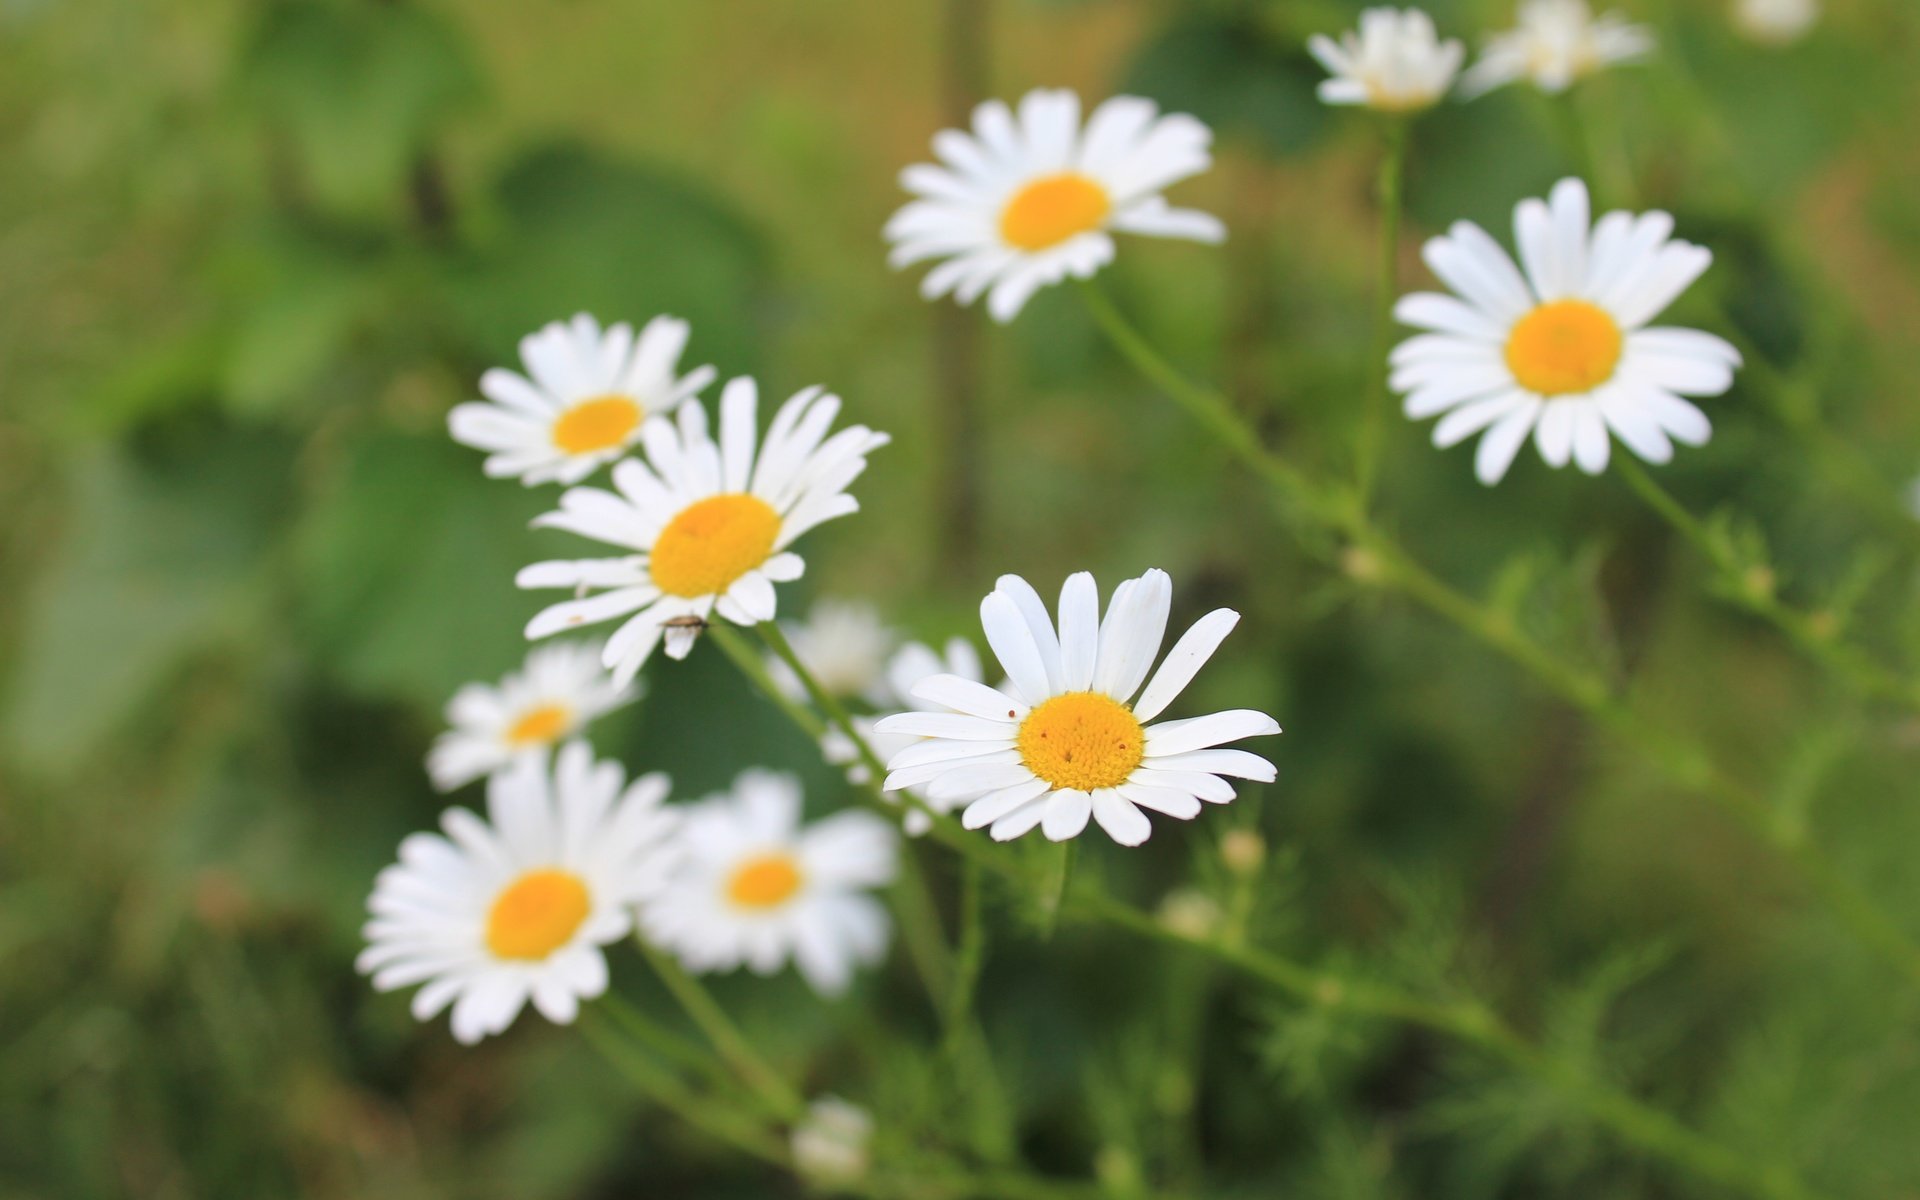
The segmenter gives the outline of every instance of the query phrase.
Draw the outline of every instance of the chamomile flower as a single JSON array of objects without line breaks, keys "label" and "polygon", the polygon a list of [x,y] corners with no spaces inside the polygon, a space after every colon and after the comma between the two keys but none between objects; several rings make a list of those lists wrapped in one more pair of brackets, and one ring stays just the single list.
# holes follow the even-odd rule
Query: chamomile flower
[{"label": "chamomile flower", "polygon": [[1308,50],[1333,76],[1319,84],[1318,95],[1323,102],[1334,105],[1360,105],[1388,113],[1410,113],[1429,108],[1446,95],[1466,55],[1464,45],[1456,39],[1440,40],[1430,16],[1418,9],[1369,8],[1362,13],[1358,32],[1343,33],[1339,41],[1317,34],[1308,41]]},{"label": "chamomile flower", "polygon": [[615,687],[601,663],[601,645],[597,642],[553,643],[530,651],[522,668],[504,677],[497,686],[475,683],[461,688],[445,709],[450,728],[437,739],[428,757],[428,773],[438,790],[449,791],[497,770],[526,755],[545,753],[550,747],[579,733],[594,719],[637,698],[639,686]]},{"label": "chamomile flower", "polygon": [[1648,326],[1712,261],[1707,249],[1670,238],[1674,223],[1668,214],[1609,212],[1589,227],[1589,196],[1581,181],[1567,178],[1554,187],[1549,201],[1526,199],[1516,209],[1515,230],[1525,274],[1486,232],[1464,221],[1424,246],[1425,262],[1458,296],[1418,293],[1401,298],[1394,312],[1406,324],[1429,330],[1402,343],[1392,353],[1392,387],[1405,395],[1405,414],[1417,420],[1444,414],[1432,433],[1436,446],[1448,447],[1484,430],[1476,452],[1476,474],[1486,485],[1499,482],[1530,433],[1548,465],[1562,467],[1571,459],[1590,475],[1603,471],[1610,457],[1610,434],[1648,463],[1669,462],[1674,441],[1702,446],[1712,433],[1708,418],[1685,397],[1716,396],[1729,389],[1741,355],[1723,339],[1692,329]]},{"label": "chamomile flower", "polygon": [[449,430],[457,442],[489,452],[483,468],[490,477],[519,476],[526,485],[554,482],[575,484],[618,457],[636,441],[647,418],[667,414],[710,384],[717,373],[708,365],[679,376],[677,364],[689,337],[688,323],[667,316],[655,317],[636,336],[631,326],[619,322],[603,331],[592,316],[582,313],[567,323],[553,322],[520,341],[520,353],[527,375],[496,367],[484,373],[479,386],[487,401],[457,405],[449,414]]},{"label": "chamomile flower", "polygon": [[595,762],[585,743],[569,742],[551,759],[524,759],[489,780],[487,820],[461,807],[442,814],[443,834],[415,833],[400,844],[399,862],[381,872],[369,902],[368,945],[356,962],[380,992],[423,984],[412,1000],[412,1014],[425,1022],[452,1005],[452,1031],[459,1041],[470,1044],[507,1029],[528,1000],[548,1020],[564,1025],[574,1020],[580,1000],[599,996],[609,979],[601,947],[630,933],[634,906],[658,890],[673,864],[675,816],[661,804],[669,788],[665,775],[645,775],[627,785],[617,763]]},{"label": "chamomile flower", "polygon": [[1092,818],[1120,845],[1140,845],[1152,832],[1142,807],[1182,820],[1197,816],[1202,802],[1229,803],[1235,793],[1226,776],[1271,782],[1274,765],[1246,751],[1220,748],[1224,743],[1281,732],[1271,717],[1253,710],[1234,710],[1188,719],[1154,722],[1237,624],[1238,614],[1223,608],[1205,615],[1184,633],[1153,675],[1171,605],[1171,583],[1165,572],[1154,570],[1117,586],[1102,619],[1095,579],[1085,572],[1069,576],[1060,595],[1058,632],[1035,589],[1018,576],[1002,576],[980,607],[989,644],[1010,679],[998,689],[948,673],[921,680],[912,694],[939,709],[891,716],[878,723],[880,733],[920,736],[925,741],[892,756],[886,789],[921,787],[934,802],[971,800],[961,819],[968,829],[988,827],[996,841],[1016,838],[1038,826],[1054,842],[1076,837]]},{"label": "chamomile flower", "polygon": [[1525,78],[1547,93],[1561,93],[1579,80],[1611,64],[1628,62],[1644,57],[1655,46],[1651,31],[1611,11],[1595,17],[1587,0],[1521,0],[1515,29],[1489,37],[1481,58],[1463,75],[1463,90],[1476,95]]},{"label": "chamomile flower", "polygon": [[[781,624],[792,649],[816,680],[830,694],[844,699],[859,698],[876,705],[884,703],[884,677],[889,656],[898,639],[871,604],[824,598],[816,601],[803,622]],[[804,701],[809,697],[803,684],[782,659],[769,655],[766,664],[776,684],[792,699]]]},{"label": "chamomile flower", "polygon": [[867,890],[888,885],[896,874],[897,836],[884,820],[866,811],[846,810],[804,827],[801,823],[802,792],[794,776],[752,769],[738,775],[731,792],[709,798],[684,811],[683,858],[665,886],[641,907],[642,931],[650,941],[676,955],[688,969],[700,973],[732,970],[744,965],[759,975],[771,975],[791,960],[815,992],[829,997],[845,992],[857,967],[879,961],[890,933],[885,909]]},{"label": "chamomile flower", "polygon": [[1153,101],[1125,95],[1101,103],[1082,128],[1079,98],[1072,91],[1040,89],[1027,93],[1016,112],[994,99],[975,108],[971,133],[945,129],[933,137],[933,149],[942,163],[909,165],[901,174],[902,186],[917,197],[894,214],[885,229],[896,269],[929,259],[944,259],[925,277],[920,291],[930,301],[951,292],[962,305],[988,293],[988,310],[997,321],[1010,321],[1037,289],[1071,277],[1089,278],[1113,258],[1115,231],[1219,243],[1226,234],[1218,219],[1198,211],[1168,207],[1161,191],[1210,167],[1211,130],[1190,115],[1161,115]]},{"label": "chamomile flower", "polygon": [[[961,638],[949,639],[943,654],[922,643],[913,642],[899,648],[887,666],[882,696],[876,701],[876,706],[894,712],[909,706],[913,689],[924,679],[944,672],[976,683],[984,680],[980,659],[972,644]],[[849,780],[863,785],[871,780],[871,773],[851,738],[837,729],[830,729],[821,739],[823,755],[829,763],[845,766]],[[924,740],[918,736],[877,732],[878,717],[859,715],[851,718],[856,730],[882,763],[888,762],[892,756]],[[911,808],[904,814],[903,829],[911,836],[921,836],[933,826],[930,817],[919,808]],[[950,812],[957,802],[938,803],[927,798],[923,789],[904,789],[917,800],[940,813]]]},{"label": "chamomile flower", "polygon": [[730,381],[722,395],[719,441],[709,435],[706,413],[699,404],[682,405],[674,422],[648,421],[641,434],[646,461],[625,458],[612,471],[613,490],[576,486],[562,495],[559,510],[536,519],[535,525],[564,529],[621,548],[624,557],[534,563],[516,576],[522,588],[565,588],[587,593],[548,607],[532,619],[525,632],[533,640],[589,624],[625,618],[604,649],[603,660],[624,687],[664,638],[668,656],[684,659],[701,629],[715,616],[744,626],[776,616],[775,584],[800,578],[805,563],[787,547],[802,534],[825,521],[857,511],[859,503],[845,490],[865,469],[867,455],[890,439],[861,425],[827,436],[841,401],[817,388],[804,389],[782,405],[756,449],[757,385],[744,376]]},{"label": "chamomile flower", "polygon": [[1733,18],[1736,29],[1750,40],[1768,45],[1782,46],[1797,41],[1807,33],[1818,19],[1820,12],[1818,0],[1734,0]]}]

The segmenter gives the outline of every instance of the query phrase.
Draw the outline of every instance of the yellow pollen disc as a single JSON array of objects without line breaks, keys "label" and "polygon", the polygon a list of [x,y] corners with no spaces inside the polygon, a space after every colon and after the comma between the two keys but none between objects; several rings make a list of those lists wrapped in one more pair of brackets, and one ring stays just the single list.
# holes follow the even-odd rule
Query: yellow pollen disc
[{"label": "yellow pollen disc", "polygon": [[759,910],[776,908],[791,899],[800,889],[804,878],[791,856],[781,853],[771,853],[747,859],[733,873],[726,888],[728,900],[737,907]]},{"label": "yellow pollen disc", "polygon": [[537,745],[551,743],[568,730],[572,715],[568,707],[556,702],[529,709],[508,729],[505,736],[508,742],[518,746]]},{"label": "yellow pollen disc", "polygon": [[487,947],[496,958],[539,961],[567,943],[587,917],[591,906],[588,889],[576,875],[558,868],[535,869],[520,876],[497,896],[490,911],[486,931]]},{"label": "yellow pollen disc", "polygon": [[556,419],[551,430],[552,441],[557,448],[571,456],[621,447],[641,422],[644,412],[640,404],[628,397],[620,395],[604,395],[583,401],[569,408]]},{"label": "yellow pollen disc", "polygon": [[1563,300],[1540,305],[1514,324],[1505,346],[1505,361],[1521,386],[1537,394],[1547,396],[1588,392],[1612,378],[1624,348],[1624,334],[1615,320],[1598,306],[1582,300]]},{"label": "yellow pollen disc", "polygon": [[1111,200],[1105,188],[1080,173],[1068,172],[1036,179],[1017,192],[1006,204],[1000,216],[1000,234],[1006,243],[1021,250],[1038,251],[1055,246],[1079,234],[1100,228],[1111,211]]},{"label": "yellow pollen disc", "polygon": [[740,493],[715,496],[696,502],[677,514],[656,539],[648,565],[654,582],[663,592],[680,597],[697,597],[722,593],[739,577],[767,561],[780,531],[780,518],[770,505],[753,495]]},{"label": "yellow pollen disc", "polygon": [[1144,728],[1127,707],[1102,693],[1076,692],[1055,696],[1031,710],[1018,729],[1017,745],[1025,765],[1053,787],[1087,791],[1115,786],[1125,781],[1144,759]]}]

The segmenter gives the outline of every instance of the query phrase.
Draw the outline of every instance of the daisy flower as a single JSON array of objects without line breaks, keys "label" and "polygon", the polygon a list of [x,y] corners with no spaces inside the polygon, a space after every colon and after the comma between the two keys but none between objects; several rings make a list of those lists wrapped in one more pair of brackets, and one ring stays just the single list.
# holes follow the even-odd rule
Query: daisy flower
[{"label": "daisy flower", "polygon": [[1733,18],[1736,27],[1743,35],[1756,42],[1769,45],[1787,45],[1803,37],[1818,19],[1820,12],[1818,0],[1734,0]]},{"label": "daisy flower", "polygon": [[676,422],[648,421],[641,433],[646,462],[629,457],[612,470],[613,491],[579,486],[562,494],[559,510],[536,519],[535,525],[565,529],[622,549],[623,557],[535,563],[519,572],[516,583],[523,588],[568,588],[582,594],[537,613],[525,631],[531,639],[610,619],[627,618],[605,645],[603,660],[624,687],[663,639],[668,656],[682,659],[713,615],[743,626],[774,618],[776,610],[775,584],[800,578],[805,563],[788,545],[814,526],[859,509],[847,488],[865,469],[867,455],[890,439],[861,425],[827,435],[842,402],[818,388],[808,388],[782,404],[756,450],[757,385],[744,376],[730,381],[722,397],[719,441],[710,438],[706,413],[698,403],[680,406]]},{"label": "daisy flower", "polygon": [[1308,50],[1333,76],[1319,85],[1318,94],[1323,102],[1334,105],[1361,105],[1387,113],[1411,113],[1431,107],[1446,94],[1462,64],[1466,49],[1459,40],[1440,41],[1431,18],[1420,9],[1369,8],[1362,13],[1358,32],[1344,32],[1338,42],[1319,34],[1309,39]]},{"label": "daisy flower", "polygon": [[1587,0],[1521,0],[1516,28],[1489,38],[1480,59],[1463,76],[1464,91],[1476,95],[1525,78],[1547,93],[1561,93],[1574,83],[1608,65],[1636,60],[1648,54],[1655,44],[1651,31],[1611,11],[1595,17]]},{"label": "daisy flower", "polygon": [[1516,208],[1515,230],[1525,274],[1486,232],[1464,221],[1424,246],[1425,262],[1459,297],[1423,292],[1401,298],[1394,313],[1401,322],[1427,330],[1393,350],[1391,386],[1405,395],[1405,412],[1416,420],[1445,413],[1432,434],[1436,446],[1448,447],[1485,429],[1476,453],[1476,474],[1486,485],[1499,482],[1530,432],[1547,464],[1561,468],[1571,459],[1590,475],[1604,470],[1609,458],[1609,432],[1640,458],[1656,464],[1670,461],[1673,440],[1698,447],[1711,436],[1708,418],[1683,396],[1717,396],[1729,389],[1741,355],[1714,335],[1683,328],[1647,327],[1712,261],[1707,249],[1668,237],[1674,225],[1669,214],[1610,212],[1589,228],[1589,197],[1583,182],[1570,178],[1555,185],[1549,202],[1527,199]]},{"label": "daisy flower", "polygon": [[[923,680],[944,672],[976,683],[985,680],[980,660],[972,644],[961,638],[950,639],[942,655],[923,643],[910,642],[895,653],[887,668],[882,694],[875,705],[895,712],[909,705],[913,689]],[[838,729],[829,729],[821,739],[823,755],[829,763],[845,766],[850,782],[866,785],[873,777],[852,739]],[[892,756],[924,740],[919,736],[881,733],[876,729],[878,717],[858,715],[851,718],[855,729],[883,764]],[[911,836],[921,836],[933,826],[927,812],[911,807],[903,816],[903,829]],[[903,789],[923,804],[941,813],[949,812],[957,803],[932,801],[918,789]]]},{"label": "daisy flower", "polygon": [[[816,600],[803,623],[782,623],[781,627],[792,649],[827,693],[842,698],[861,698],[874,705],[885,704],[884,678],[889,656],[898,639],[871,604],[830,599]],[[765,663],[777,686],[791,698],[804,703],[809,697],[803,684],[782,659],[770,654]]]},{"label": "daisy flower", "polygon": [[468,1045],[507,1029],[528,1000],[549,1020],[564,1025],[574,1020],[580,999],[600,996],[609,981],[601,947],[630,933],[634,905],[656,891],[672,865],[675,816],[661,806],[669,785],[665,776],[651,773],[627,785],[617,763],[595,762],[584,742],[567,743],[552,760],[524,759],[489,780],[487,821],[463,808],[448,809],[441,821],[445,834],[414,834],[401,843],[398,863],[381,872],[369,902],[368,945],[355,964],[381,992],[423,983],[411,1005],[414,1017],[425,1022],[452,1004],[452,1031]]},{"label": "daisy flower", "polygon": [[717,373],[708,365],[678,376],[678,361],[688,340],[689,324],[667,316],[655,317],[636,336],[630,325],[620,322],[603,331],[592,316],[582,313],[568,323],[554,322],[520,341],[520,353],[527,375],[495,367],[481,376],[480,389],[488,401],[459,404],[449,414],[449,429],[455,441],[489,453],[483,468],[490,477],[519,476],[527,486],[547,482],[576,483],[619,456],[636,441],[647,418],[667,414],[710,384]]},{"label": "daisy flower", "polygon": [[1080,835],[1091,816],[1117,843],[1138,846],[1151,834],[1144,808],[1183,820],[1197,816],[1203,800],[1223,804],[1235,798],[1228,776],[1266,782],[1276,777],[1273,764],[1244,750],[1215,748],[1231,741],[1281,732],[1271,716],[1244,709],[1150,724],[1193,678],[1240,618],[1231,609],[1214,610],[1186,630],[1149,681],[1148,676],[1161,647],[1171,603],[1171,583],[1165,571],[1152,570],[1115,588],[1103,619],[1094,577],[1084,572],[1069,576],[1060,594],[1058,632],[1036,591],[1020,576],[1002,576],[980,607],[986,638],[1010,680],[998,689],[951,674],[933,675],[913,688],[913,695],[940,708],[885,717],[877,726],[881,733],[919,736],[924,741],[891,757],[887,790],[920,787],[936,803],[970,800],[961,820],[970,830],[988,826],[995,840],[1013,839],[1039,826],[1051,841]]},{"label": "daisy flower", "polygon": [[1191,115],[1160,115],[1154,102],[1136,97],[1113,97],[1099,106],[1082,129],[1079,98],[1069,90],[1029,91],[1015,112],[998,99],[982,103],[974,112],[972,133],[943,129],[932,141],[941,165],[915,164],[901,172],[902,186],[917,197],[894,214],[885,228],[895,269],[930,259],[944,259],[923,280],[921,292],[929,300],[951,293],[964,305],[988,292],[988,309],[996,321],[1009,322],[1037,289],[1072,277],[1089,278],[1114,257],[1113,231],[1219,243],[1225,227],[1210,214],[1169,207],[1160,193],[1168,186],[1209,168],[1211,131]]},{"label": "daisy flower", "polygon": [[702,973],[735,969],[743,964],[757,974],[771,975],[791,960],[815,992],[830,997],[846,991],[856,967],[880,960],[890,931],[885,910],[866,890],[891,883],[896,871],[897,837],[887,822],[867,811],[844,811],[802,828],[802,792],[794,776],[750,769],[738,776],[731,790],[684,810],[681,862],[662,889],[641,907],[640,920],[647,940],[675,954],[689,970]]},{"label": "daisy flower", "polygon": [[592,720],[639,697],[639,686],[615,687],[601,663],[601,645],[595,641],[551,644],[529,652],[522,669],[505,676],[496,687],[475,682],[460,689],[445,709],[450,729],[438,736],[427,760],[428,772],[436,788],[448,792],[508,765],[523,756],[544,753],[552,746],[581,732]]}]

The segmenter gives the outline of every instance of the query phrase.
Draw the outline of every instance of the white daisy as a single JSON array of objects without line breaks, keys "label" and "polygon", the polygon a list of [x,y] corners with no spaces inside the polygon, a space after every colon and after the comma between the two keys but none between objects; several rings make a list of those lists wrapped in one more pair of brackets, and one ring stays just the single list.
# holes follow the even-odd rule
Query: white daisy
[{"label": "white daisy", "polygon": [[736,969],[743,964],[759,975],[772,974],[791,960],[815,991],[829,997],[845,991],[856,967],[877,962],[885,951],[889,928],[886,910],[865,890],[891,884],[896,871],[897,837],[887,822],[867,811],[843,811],[804,828],[800,825],[802,792],[794,776],[750,769],[738,775],[731,791],[686,809],[680,842],[684,856],[666,886],[640,908],[641,927],[649,941],[675,954],[689,970],[701,973]]},{"label": "white daisy", "polygon": [[1335,105],[1361,105],[1385,112],[1404,113],[1426,109],[1439,101],[1448,91],[1464,59],[1465,47],[1458,39],[1440,40],[1430,16],[1418,9],[1368,8],[1361,15],[1358,32],[1343,33],[1339,42],[1319,34],[1309,39],[1308,50],[1333,76],[1318,86],[1321,101]]},{"label": "white daisy", "polygon": [[[985,681],[980,659],[972,644],[961,638],[949,639],[943,656],[921,642],[908,643],[895,653],[887,668],[882,695],[875,705],[892,712],[909,706],[913,688],[925,679],[944,672],[976,683]],[[838,729],[829,729],[821,741],[824,758],[833,764],[846,766],[849,781],[866,785],[873,777],[852,739]],[[894,755],[924,740],[920,736],[880,733],[876,728],[879,717],[858,715],[851,718],[856,730],[882,764]],[[903,827],[910,836],[921,836],[933,826],[930,816],[918,808],[910,808],[903,816]],[[903,789],[936,812],[947,813],[957,806],[958,801],[936,802],[927,797],[923,788]]]},{"label": "white daisy", "polygon": [[1549,202],[1527,199],[1516,208],[1515,229],[1525,275],[1499,245],[1476,225],[1462,221],[1424,247],[1426,263],[1459,297],[1424,292],[1403,297],[1394,311],[1401,322],[1428,330],[1393,350],[1391,386],[1405,395],[1405,413],[1416,421],[1444,413],[1432,440],[1445,448],[1485,429],[1476,454],[1476,473],[1485,484],[1499,482],[1530,432],[1548,464],[1559,468],[1571,459],[1590,475],[1601,472],[1609,460],[1609,431],[1642,460],[1664,464],[1672,455],[1671,440],[1698,447],[1712,432],[1707,417],[1683,396],[1716,396],[1728,390],[1741,356],[1723,339],[1687,328],[1645,327],[1708,267],[1712,255],[1702,247],[1669,238],[1674,224],[1669,214],[1609,212],[1589,229],[1589,199],[1584,183],[1568,178],[1555,186]]},{"label": "white daisy", "polygon": [[630,325],[620,322],[603,331],[592,316],[582,313],[568,323],[554,322],[520,341],[520,353],[528,375],[494,367],[481,376],[480,389],[490,402],[463,403],[449,412],[449,430],[456,441],[490,453],[483,468],[490,477],[518,476],[528,485],[550,482],[576,483],[619,456],[636,441],[647,418],[665,415],[712,383],[716,373],[709,365],[678,376],[678,361],[689,337],[688,323],[667,316],[655,317],[635,336]]},{"label": "white daisy", "polygon": [[[782,622],[782,630],[793,650],[815,679],[829,694],[841,698],[861,698],[874,705],[885,704],[884,678],[889,655],[898,641],[896,633],[884,623],[874,605],[825,598],[816,600],[803,623]],[[766,664],[775,682],[791,699],[804,702],[809,698],[805,686],[781,658],[769,655]]]},{"label": "white daisy", "polygon": [[1654,38],[1647,28],[1631,23],[1614,11],[1595,17],[1587,0],[1521,0],[1515,29],[1490,37],[1480,58],[1463,76],[1463,91],[1476,95],[1525,78],[1547,93],[1561,93],[1580,79],[1609,65],[1639,59],[1653,50]]},{"label": "white daisy", "polygon": [[1271,716],[1243,709],[1150,724],[1185,687],[1239,620],[1233,610],[1214,610],[1189,627],[1148,682],[1163,639],[1172,596],[1167,573],[1155,569],[1116,588],[1102,619],[1095,579],[1085,572],[1069,576],[1060,595],[1058,633],[1035,589],[1018,576],[1002,576],[980,607],[985,634],[1009,681],[998,689],[951,674],[935,675],[914,687],[914,697],[940,706],[939,711],[903,713],[878,722],[881,733],[919,736],[925,741],[892,756],[886,789],[921,787],[934,802],[971,801],[961,820],[970,830],[989,825],[995,840],[1009,840],[1040,826],[1051,841],[1081,834],[1091,815],[1117,843],[1138,846],[1151,832],[1143,807],[1183,820],[1199,814],[1202,800],[1224,804],[1235,797],[1226,775],[1265,782],[1276,777],[1272,763],[1243,750],[1214,748],[1230,741],[1281,732]]},{"label": "white daisy", "polygon": [[745,626],[775,617],[775,584],[800,578],[804,561],[787,548],[796,538],[822,522],[857,511],[858,503],[846,490],[865,468],[867,455],[890,439],[861,425],[827,436],[841,400],[814,387],[796,394],[780,408],[756,451],[757,389],[752,379],[732,379],[722,396],[718,444],[709,435],[706,413],[698,403],[681,406],[676,422],[650,421],[642,429],[646,463],[629,457],[612,470],[613,491],[579,486],[562,494],[560,510],[539,517],[534,524],[565,529],[630,551],[627,557],[542,562],[523,569],[516,578],[520,587],[598,590],[551,606],[534,617],[525,631],[529,639],[615,618],[627,618],[606,644],[603,659],[619,685],[630,681],[664,636],[669,657],[684,658],[713,614]]},{"label": "white daisy", "polygon": [[579,999],[599,996],[608,984],[607,967],[600,947],[629,934],[635,904],[657,891],[672,865],[675,816],[661,805],[670,785],[663,774],[645,775],[627,786],[617,763],[595,761],[585,744],[571,741],[552,760],[524,759],[488,782],[489,821],[463,808],[448,809],[441,822],[446,835],[418,833],[402,841],[398,863],[382,871],[369,902],[368,942],[356,965],[380,992],[424,983],[412,1000],[414,1017],[427,1021],[451,1004],[453,1035],[468,1045],[505,1030],[528,1000],[551,1021],[565,1025],[575,1019]]},{"label": "white daisy", "polygon": [[1119,96],[1100,104],[1082,129],[1079,98],[1071,91],[1041,89],[1026,94],[1016,114],[1002,101],[990,100],[975,108],[971,134],[945,129],[934,136],[933,147],[942,164],[915,164],[901,172],[902,187],[919,197],[896,212],[885,228],[895,268],[934,258],[944,259],[923,280],[922,295],[931,300],[951,292],[965,305],[991,289],[987,307],[996,320],[1009,322],[1038,288],[1072,277],[1089,278],[1114,257],[1113,231],[1219,243],[1225,227],[1210,214],[1169,207],[1160,193],[1168,186],[1209,168],[1211,131],[1185,114],[1161,116],[1153,101]]},{"label": "white daisy", "polygon": [[427,760],[429,775],[437,789],[447,792],[495,771],[524,756],[544,754],[550,747],[581,732],[592,720],[639,697],[639,686],[616,687],[601,663],[601,643],[569,641],[531,650],[521,669],[504,677],[497,686],[475,683],[459,689],[445,710],[451,728],[437,738]]},{"label": "white daisy", "polygon": [[1786,45],[1798,40],[1807,33],[1818,19],[1820,12],[1818,0],[1734,0],[1733,18],[1736,28],[1745,36],[1754,41],[1770,45]]}]

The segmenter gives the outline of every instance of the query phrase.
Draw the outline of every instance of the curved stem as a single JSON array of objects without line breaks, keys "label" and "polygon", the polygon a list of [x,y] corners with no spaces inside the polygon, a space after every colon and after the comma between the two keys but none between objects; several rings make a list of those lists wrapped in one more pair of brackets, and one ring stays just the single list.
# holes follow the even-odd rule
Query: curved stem
[{"label": "curved stem", "polygon": [[703,985],[689,975],[672,955],[636,937],[643,955],[674,997],[730,1067],[775,1112],[787,1120],[799,1120],[806,1112],[805,1102],[756,1051]]}]

